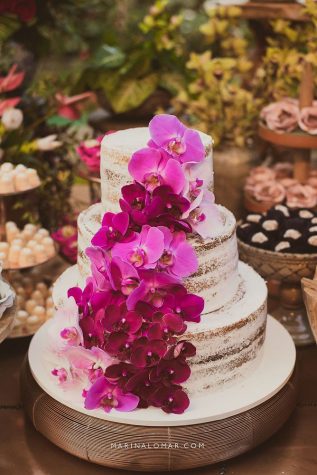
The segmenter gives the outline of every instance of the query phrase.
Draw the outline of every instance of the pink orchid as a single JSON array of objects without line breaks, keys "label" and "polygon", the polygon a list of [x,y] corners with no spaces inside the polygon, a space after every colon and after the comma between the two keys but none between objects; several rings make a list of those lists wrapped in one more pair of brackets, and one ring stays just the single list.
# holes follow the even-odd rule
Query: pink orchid
[{"label": "pink orchid", "polygon": [[[111,249],[114,244],[119,241],[123,240],[127,232],[129,224],[129,214],[126,212],[122,212],[115,214],[110,212],[106,212],[102,220],[102,226],[93,237],[91,243],[95,246],[100,247],[106,250]],[[131,232],[129,236],[132,236]]]},{"label": "pink orchid", "polygon": [[59,353],[68,347],[83,344],[83,336],[82,331],[79,325],[79,316],[77,304],[73,298],[69,298],[63,307],[59,308],[55,313],[48,330],[50,345],[53,352]]},{"label": "pink orchid", "polygon": [[137,268],[141,267],[146,269],[155,267],[163,252],[164,248],[164,235],[158,228],[145,225],[139,234],[136,234],[136,238],[126,243],[116,243],[112,250],[112,256],[121,258],[123,261],[131,263]]},{"label": "pink orchid", "polygon": [[156,308],[160,308],[164,303],[164,299],[173,286],[180,283],[179,279],[171,275],[164,272],[157,272],[153,270],[139,270],[140,279],[140,283],[130,295],[127,300],[127,306],[128,310],[133,310],[140,301],[148,303],[152,305]]},{"label": "pink orchid", "polygon": [[80,111],[79,103],[85,100],[90,99],[95,100],[95,94],[91,92],[86,92],[84,93],[73,96],[66,96],[61,93],[56,93],[55,98],[59,104],[58,109],[58,115],[66,118],[70,120],[75,120],[79,118],[81,114]]},{"label": "pink orchid", "polygon": [[215,203],[215,199],[214,194],[206,190],[204,190],[195,201],[193,207],[192,204],[188,211],[184,213],[183,218],[188,220],[194,231],[196,231],[199,235],[205,239],[213,237],[217,234],[222,224],[221,216],[218,208]]},{"label": "pink orchid", "polygon": [[65,356],[68,360],[72,369],[76,369],[78,373],[78,371],[83,371],[84,374],[86,374],[90,382],[94,382],[97,378],[103,375],[107,367],[111,365],[114,361],[106,352],[101,349],[97,347],[93,347],[89,349],[80,346],[68,348],[65,352]]},{"label": "pink orchid", "polygon": [[[7,75],[8,76],[0,76],[0,93],[3,93],[11,91],[19,87],[23,81],[26,73],[22,72],[16,73],[17,67],[17,63],[10,68],[10,69]],[[15,106],[10,106],[13,107]]]},{"label": "pink orchid", "polygon": [[197,198],[200,193],[202,189],[208,188],[212,180],[211,167],[209,161],[205,161],[195,164],[191,163],[187,163],[183,164],[183,169],[185,174],[186,180],[186,186],[183,193],[188,199],[191,202]]},{"label": "pink orchid", "polygon": [[85,399],[85,409],[93,409],[101,407],[106,412],[110,412],[114,408],[119,411],[125,412],[134,410],[138,405],[139,401],[139,397],[131,393],[123,393],[119,386],[110,382],[103,376],[94,381],[95,382],[87,392]]},{"label": "pink orchid", "polygon": [[196,254],[193,248],[186,240],[186,234],[182,231],[172,233],[167,227],[159,226],[158,229],[164,234],[164,250],[162,255],[159,260],[159,267],[179,277],[187,277],[198,270],[198,262]]},{"label": "pink orchid", "polygon": [[183,190],[185,183],[185,176],[180,163],[175,160],[166,158],[159,149],[151,148],[147,147],[139,150],[133,154],[129,162],[128,169],[131,176],[138,182],[144,184],[146,189],[151,192],[157,187],[161,185],[169,185],[174,193],[179,193]]},{"label": "pink orchid", "polygon": [[13,108],[19,103],[21,99],[19,98],[9,98],[11,99],[7,99],[0,101],[0,117],[2,116],[5,111],[6,110],[12,108]]},{"label": "pink orchid", "polygon": [[174,115],[162,114],[154,117],[149,124],[149,128],[151,139],[148,145],[152,147],[159,148],[165,151],[170,156],[178,160],[182,163],[189,162],[200,162],[204,159],[205,153],[204,147],[198,132],[194,130],[187,128]]}]

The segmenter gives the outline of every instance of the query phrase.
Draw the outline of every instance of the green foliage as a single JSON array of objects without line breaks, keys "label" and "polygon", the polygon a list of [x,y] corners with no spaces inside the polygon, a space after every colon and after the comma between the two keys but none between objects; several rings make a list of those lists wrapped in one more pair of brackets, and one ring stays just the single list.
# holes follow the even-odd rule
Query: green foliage
[{"label": "green foliage", "polygon": [[[216,146],[226,141],[231,142],[238,146],[244,146],[252,140],[259,108],[259,101],[254,96],[248,85],[252,63],[248,57],[251,36],[240,17],[240,10],[236,7],[221,7],[207,10],[208,18],[207,22],[201,25],[200,30],[204,37],[206,51],[200,54],[192,53],[186,65],[191,78],[186,88],[182,89],[172,103],[176,113],[181,115],[192,125],[199,129],[212,134]],[[243,28],[238,27],[242,22]]]},{"label": "green foliage", "polygon": [[271,22],[272,33],[268,39],[268,46],[256,74],[255,89],[255,93],[262,96],[266,103],[273,100],[277,100],[286,96],[298,97],[299,86],[301,78],[303,65],[305,61],[311,63],[313,67],[315,82],[315,88],[317,86],[317,3],[313,0],[307,0],[303,12],[308,16],[309,20],[304,22],[290,21],[278,19]]}]

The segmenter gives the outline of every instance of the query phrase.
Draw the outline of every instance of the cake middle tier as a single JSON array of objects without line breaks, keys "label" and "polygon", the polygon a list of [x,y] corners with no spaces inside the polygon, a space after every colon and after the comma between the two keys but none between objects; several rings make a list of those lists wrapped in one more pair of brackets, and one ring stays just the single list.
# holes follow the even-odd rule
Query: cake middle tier
[{"label": "cake middle tier", "polygon": [[[199,267],[197,272],[184,281],[189,292],[194,293],[200,296],[204,299],[205,303],[203,314],[211,312],[220,308],[230,301],[237,292],[240,282],[240,278],[238,270],[238,254],[235,227],[236,229],[236,222],[232,213],[225,208],[219,205],[219,209],[222,217],[223,226],[220,234],[210,239],[204,240],[197,235],[190,235],[188,240],[195,250],[198,259]],[[85,251],[87,247],[91,246],[91,239],[101,226],[101,221],[103,214],[101,202],[91,206],[80,214],[78,218],[78,267],[83,283],[90,274],[90,263]]]}]

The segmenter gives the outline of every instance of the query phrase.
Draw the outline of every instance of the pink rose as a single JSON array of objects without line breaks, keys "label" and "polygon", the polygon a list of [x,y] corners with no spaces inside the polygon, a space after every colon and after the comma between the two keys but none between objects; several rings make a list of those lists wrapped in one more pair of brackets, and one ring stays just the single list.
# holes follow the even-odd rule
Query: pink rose
[{"label": "pink rose", "polygon": [[282,185],[285,189],[287,189],[295,185],[299,184],[298,180],[297,180],[293,178],[283,178],[279,180],[278,179],[278,183]]},{"label": "pink rose", "polygon": [[254,187],[258,184],[264,183],[271,182],[275,180],[275,172],[271,169],[267,167],[263,166],[259,166],[254,168],[250,170],[249,176],[247,178],[245,184],[245,190],[248,191],[253,194]]},{"label": "pink rose", "polygon": [[274,203],[281,203],[285,198],[285,191],[284,187],[277,182],[271,181],[272,182],[260,183],[255,185],[253,191],[253,195],[255,199],[261,202],[266,201],[270,201]]},{"label": "pink rose", "polygon": [[307,185],[311,186],[312,188],[317,189],[317,176],[310,176],[307,181]]},{"label": "pink rose", "polygon": [[290,98],[286,98],[286,99],[276,102],[270,104],[262,109],[260,116],[264,121],[269,129],[282,133],[283,132],[290,132],[294,130],[298,125],[299,113],[299,108],[298,101]]},{"label": "pink rose", "polygon": [[304,107],[300,112],[300,114],[298,124],[301,129],[306,132],[310,134],[315,135],[317,134],[317,106],[316,101],[314,101],[314,105],[310,107]]},{"label": "pink rose", "polygon": [[307,185],[302,185],[298,184],[291,187],[287,190],[286,195],[286,201],[287,205],[291,208],[312,208],[316,206],[317,202],[317,197],[316,192],[311,186]]}]

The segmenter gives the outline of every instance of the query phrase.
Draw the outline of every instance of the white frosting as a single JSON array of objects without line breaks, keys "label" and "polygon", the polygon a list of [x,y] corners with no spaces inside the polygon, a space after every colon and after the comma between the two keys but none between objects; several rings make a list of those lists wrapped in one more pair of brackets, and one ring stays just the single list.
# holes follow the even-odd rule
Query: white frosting
[{"label": "white frosting", "polygon": [[283,205],[276,205],[275,208],[275,210],[277,210],[283,213],[285,215],[283,216],[289,217],[290,215],[287,207]]},{"label": "white frosting", "polygon": [[310,238],[309,236],[308,243],[313,246],[317,246],[317,236],[311,236]]},{"label": "white frosting", "polygon": [[250,214],[247,216],[247,220],[248,222],[257,223],[261,220],[261,215],[259,214]]},{"label": "white frosting", "polygon": [[307,210],[301,210],[299,213],[299,215],[300,217],[305,219],[309,219],[314,217],[313,213]]},{"label": "white frosting", "polygon": [[255,233],[252,237],[251,241],[255,243],[263,243],[269,240],[268,239],[262,232],[261,232]]},{"label": "white frosting", "polygon": [[[185,284],[189,292],[193,292],[204,298],[205,303],[204,314],[221,307],[227,302],[232,299],[237,291],[240,281],[238,270],[238,257],[237,244],[235,230],[236,222],[232,213],[219,205],[219,209],[223,220],[223,228],[221,232],[218,236],[204,241],[197,235],[189,237],[189,241],[195,249],[198,259],[199,267],[198,271],[186,280]],[[91,206],[79,215],[78,220],[78,266],[83,282],[90,274],[90,263],[85,253],[86,248],[90,246],[92,237],[99,230],[101,223],[101,212],[102,206],[100,203]]]},{"label": "white frosting", "polygon": [[[121,196],[121,187],[133,181],[128,171],[128,163],[133,153],[140,149],[145,147],[150,139],[149,131],[147,127],[133,128],[124,130],[111,134],[105,136],[101,144],[101,160],[100,165],[101,187],[101,199],[104,211],[120,212],[119,200]],[[203,133],[199,132],[200,136],[205,147],[206,153],[205,161],[209,163],[210,183],[211,190],[213,185],[212,145],[212,141],[211,137]]]},{"label": "white frosting", "polygon": [[283,237],[297,240],[298,239],[301,237],[301,233],[298,230],[294,229],[289,229],[287,230],[286,230]]},{"label": "white frosting", "polygon": [[290,243],[286,241],[282,241],[275,246],[275,251],[278,252],[283,251],[290,248]]},{"label": "white frosting", "polygon": [[275,220],[267,220],[262,223],[262,227],[267,231],[274,231],[278,229],[278,222]]},{"label": "white frosting", "polygon": [[[196,356],[189,360],[192,372],[190,378],[184,385],[191,396],[204,391],[220,389],[241,377],[247,376],[250,371],[254,370],[261,356],[261,351],[264,340],[267,314],[266,307],[267,289],[264,281],[251,267],[239,261],[240,285],[235,297],[220,310],[203,315],[200,323],[189,323],[186,332],[181,338],[192,342],[196,347],[197,351]],[[82,279],[76,265],[65,271],[59,278],[54,285],[52,296],[56,307],[64,305],[67,298],[67,290],[70,286],[81,285]]]}]

